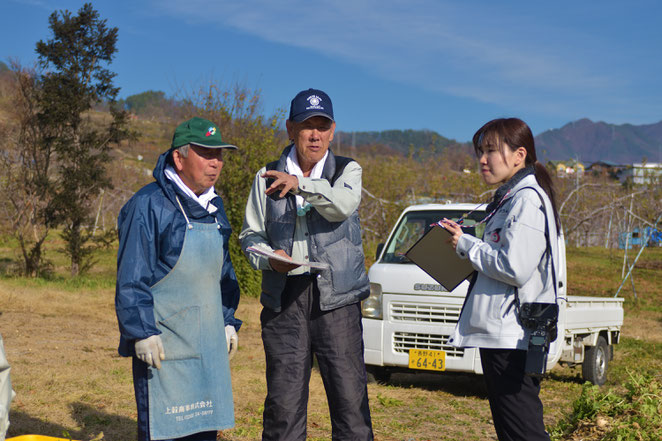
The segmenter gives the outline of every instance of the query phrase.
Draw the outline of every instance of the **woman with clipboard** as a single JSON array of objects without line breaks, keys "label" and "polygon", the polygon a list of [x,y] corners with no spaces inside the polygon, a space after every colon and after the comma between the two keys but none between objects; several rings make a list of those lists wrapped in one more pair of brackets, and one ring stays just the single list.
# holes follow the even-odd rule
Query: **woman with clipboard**
[{"label": "woman with clipboard", "polygon": [[[451,233],[450,241],[459,256],[468,259],[476,270],[455,331],[449,340],[454,346],[479,348],[495,428],[499,440],[549,440],[543,421],[543,406],[539,397],[541,372],[532,373],[530,367],[536,347],[532,348],[534,332],[523,314],[530,305],[542,306],[545,311],[559,310],[556,302],[559,254],[560,224],[551,177],[543,165],[537,161],[533,135],[529,127],[519,118],[491,120],[475,133],[473,142],[483,179],[489,185],[499,186],[487,208],[486,225],[482,240],[463,233],[461,224],[443,218],[441,225]],[[540,328],[547,346],[538,348],[544,358],[532,361],[544,366],[550,342],[555,339],[556,317],[552,313],[546,327]]]}]

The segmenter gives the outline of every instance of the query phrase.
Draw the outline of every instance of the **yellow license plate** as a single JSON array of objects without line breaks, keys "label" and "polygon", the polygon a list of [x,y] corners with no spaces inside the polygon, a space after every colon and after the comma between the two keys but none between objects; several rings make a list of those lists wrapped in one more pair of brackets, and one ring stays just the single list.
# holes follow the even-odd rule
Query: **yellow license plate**
[{"label": "yellow license plate", "polygon": [[409,349],[409,368],[425,370],[444,371],[446,368],[446,355],[445,351],[433,350]]}]

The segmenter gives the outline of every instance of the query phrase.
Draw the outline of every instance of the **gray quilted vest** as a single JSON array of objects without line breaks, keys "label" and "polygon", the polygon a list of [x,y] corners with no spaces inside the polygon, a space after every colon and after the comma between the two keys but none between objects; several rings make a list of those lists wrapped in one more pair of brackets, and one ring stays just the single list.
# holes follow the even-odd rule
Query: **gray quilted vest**
[{"label": "gray quilted vest", "polygon": [[[305,214],[310,238],[309,260],[328,263],[331,268],[317,273],[317,283],[320,293],[320,308],[324,311],[330,310],[360,301],[369,295],[369,282],[366,273],[358,210],[354,211],[346,220],[339,222],[329,222],[313,208]],[[276,193],[267,197],[265,219],[265,225],[270,244],[274,249],[283,249],[291,256],[297,214],[295,196],[290,194],[280,199]],[[275,311],[281,311],[281,295],[286,282],[287,275],[271,270],[263,270],[261,304]],[[352,159],[333,155],[330,149],[321,177],[330,181],[332,185]],[[283,152],[279,160],[268,164],[267,170],[285,171],[287,157],[293,145],[289,145]]]}]

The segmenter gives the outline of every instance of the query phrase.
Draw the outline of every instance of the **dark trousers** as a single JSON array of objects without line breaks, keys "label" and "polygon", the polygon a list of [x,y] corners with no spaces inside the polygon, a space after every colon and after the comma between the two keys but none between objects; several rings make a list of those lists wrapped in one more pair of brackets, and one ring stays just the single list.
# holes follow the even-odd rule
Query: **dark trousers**
[{"label": "dark trousers", "polygon": [[307,407],[313,353],[316,356],[325,388],[331,417],[333,440],[372,440],[373,436],[367,390],[367,376],[363,356],[363,346],[360,302],[330,311],[321,311],[319,307],[319,291],[312,276],[294,276],[288,278],[282,298],[282,311],[277,313],[265,307],[261,313],[262,335],[266,358],[267,395],[264,407],[262,440],[290,441],[306,439]]},{"label": "dark trousers", "polygon": [[482,366],[488,391],[489,401],[496,432],[500,441],[549,441],[549,436],[545,430],[543,419],[543,406],[539,397],[540,387],[540,380],[524,373],[526,351],[509,349],[489,349],[481,348],[480,353]]},{"label": "dark trousers", "polygon": [[[134,389],[137,407],[138,437],[138,441],[151,441],[149,425],[149,406],[148,383],[148,365],[136,357],[132,357],[133,376],[134,384]],[[176,439],[178,441],[216,441],[217,431],[208,431],[202,432]],[[162,440],[165,441],[176,441],[174,440]]]}]

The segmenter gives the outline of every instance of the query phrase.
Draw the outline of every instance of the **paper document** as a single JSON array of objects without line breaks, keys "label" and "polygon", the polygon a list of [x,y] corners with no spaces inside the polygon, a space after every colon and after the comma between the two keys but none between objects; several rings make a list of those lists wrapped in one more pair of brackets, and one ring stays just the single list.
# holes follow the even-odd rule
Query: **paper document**
[{"label": "paper document", "polygon": [[452,291],[475,270],[468,259],[461,259],[457,254],[451,243],[448,242],[450,235],[449,231],[442,227],[438,226],[434,226],[417,241],[405,254],[408,258],[444,287],[447,291]]},{"label": "paper document", "polygon": [[306,266],[312,268],[324,270],[329,268],[329,265],[327,263],[319,262],[308,262],[292,260],[277,254],[272,251],[267,250],[267,249],[250,246],[245,249],[251,253],[260,255],[280,261],[296,265],[302,266]]}]

